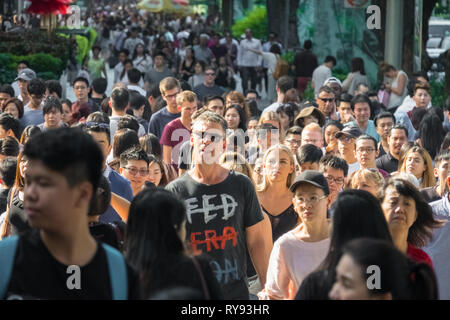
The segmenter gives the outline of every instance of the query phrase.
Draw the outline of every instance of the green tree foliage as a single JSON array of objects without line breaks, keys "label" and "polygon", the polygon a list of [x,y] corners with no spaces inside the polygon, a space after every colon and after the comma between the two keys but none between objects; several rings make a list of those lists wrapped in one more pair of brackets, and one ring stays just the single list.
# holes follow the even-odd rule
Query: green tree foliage
[{"label": "green tree foliage", "polygon": [[247,11],[245,17],[235,22],[235,23],[232,27],[232,31],[233,37],[239,38],[241,35],[245,34],[245,29],[251,29],[254,37],[259,39],[263,39],[267,38],[268,30],[267,15],[267,11],[265,6],[254,7],[252,11]]}]

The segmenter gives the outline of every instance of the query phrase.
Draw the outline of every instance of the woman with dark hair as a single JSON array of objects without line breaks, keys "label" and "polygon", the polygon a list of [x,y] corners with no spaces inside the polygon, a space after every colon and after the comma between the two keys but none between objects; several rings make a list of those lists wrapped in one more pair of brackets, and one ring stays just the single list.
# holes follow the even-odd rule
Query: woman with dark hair
[{"label": "woman with dark hair", "polygon": [[370,88],[370,83],[368,78],[365,72],[364,63],[364,59],[357,57],[351,60],[351,73],[349,73],[347,77],[344,81],[342,87],[342,92],[347,92],[353,96],[355,91],[360,84],[363,84]]},{"label": "woman with dark hair", "polygon": [[194,67],[196,63],[196,61],[193,50],[192,46],[187,46],[185,49],[185,56],[179,66],[179,73],[181,76],[182,80],[187,81],[188,81],[190,77],[194,75],[195,71]]},{"label": "woman with dark hair", "polygon": [[247,128],[247,118],[245,113],[243,109],[240,105],[236,104],[232,104],[234,105],[227,106],[224,113],[224,117],[227,123],[228,127],[228,129],[230,129],[234,131],[238,129],[240,129],[244,131],[245,132]]},{"label": "woman with dark hair", "polygon": [[135,48],[132,56],[133,66],[141,72],[142,77],[144,77],[145,73],[152,67],[153,63],[151,56],[150,56],[142,43],[138,43]]},{"label": "woman with dark hair", "polygon": [[432,236],[433,229],[440,227],[441,223],[434,218],[432,209],[424,199],[421,193],[410,182],[400,179],[390,179],[386,184],[381,195],[381,205],[389,227],[395,246],[402,252],[413,260],[419,262],[423,262],[433,266],[432,262],[430,258],[424,251],[418,248],[425,246]]},{"label": "woman with dark hair", "polygon": [[447,133],[444,138],[441,145],[440,152],[441,152],[450,148],[450,132],[447,132]]},{"label": "woman with dark hair", "polygon": [[359,190],[349,189],[340,192],[336,200],[332,205],[330,209],[330,214],[332,218],[332,232],[329,249],[325,259],[316,271],[307,276],[302,283],[296,296],[296,300],[327,300],[329,292],[333,284],[335,277],[335,269],[342,255],[342,247],[349,241],[357,238],[364,237],[385,240],[393,243],[386,220],[379,202],[373,195],[364,190]]},{"label": "woman with dark hair", "polygon": [[445,136],[445,131],[443,127],[442,122],[438,116],[434,114],[426,114],[423,118],[420,124],[418,133],[418,137],[417,142],[425,149],[426,149],[432,158],[433,159],[438,153],[440,149]]},{"label": "woman with dark hair", "polygon": [[21,119],[24,113],[24,109],[23,102],[17,98],[10,98],[5,101],[2,107],[1,112],[4,113],[9,113],[13,115],[15,119]]},{"label": "woman with dark hair", "polygon": [[29,138],[32,136],[41,132],[41,130],[38,126],[34,125],[28,125],[23,131],[20,139],[20,143],[21,145],[25,145]]},{"label": "woman with dark hair", "polygon": [[389,102],[386,107],[389,111],[394,112],[402,103],[404,99],[407,95],[407,89],[408,77],[406,73],[402,70],[398,70],[393,66],[384,62],[382,62],[379,67],[379,71],[381,75],[384,79],[382,88],[386,91],[390,93]]},{"label": "woman with dark hair", "polygon": [[140,274],[142,292],[143,296],[148,297],[159,290],[175,286],[183,286],[198,289],[203,293],[203,298],[216,300],[222,298],[221,290],[207,260],[202,256],[188,256],[183,243],[186,235],[185,225],[186,217],[186,209],[184,203],[178,199],[169,191],[158,188],[144,188],[133,200],[130,207],[130,212],[126,231],[125,246],[126,258],[128,262]]},{"label": "woman with dark hair", "polygon": [[62,121],[68,125],[72,115],[72,103],[70,100],[66,99],[62,100],[61,99],[62,109]]},{"label": "woman with dark hair", "polygon": [[288,129],[294,125],[295,112],[296,106],[292,103],[288,104],[284,104],[278,107],[276,112],[278,113],[280,117],[281,127],[281,131],[283,131],[282,135],[285,136]]},{"label": "woman with dark hair", "polygon": [[[363,238],[352,240],[343,247],[343,254],[336,268],[336,280],[328,296],[334,300],[438,300],[438,291],[437,280],[432,268],[425,264],[417,264],[412,262],[390,243],[386,241],[374,239]],[[378,285],[369,289],[370,278],[375,272],[379,272]],[[371,269],[374,265],[377,269]]]}]

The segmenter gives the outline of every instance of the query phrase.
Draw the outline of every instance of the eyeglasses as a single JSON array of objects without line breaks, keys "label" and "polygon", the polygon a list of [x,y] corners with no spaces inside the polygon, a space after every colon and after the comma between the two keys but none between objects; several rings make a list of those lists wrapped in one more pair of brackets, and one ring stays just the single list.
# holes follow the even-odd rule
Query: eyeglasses
[{"label": "eyeglasses", "polygon": [[360,148],[356,150],[359,153],[369,153],[369,154],[375,151],[375,149],[373,148]]},{"label": "eyeglasses", "polygon": [[325,98],[320,98],[319,96],[319,99],[326,103],[329,102],[333,102],[336,100],[333,98],[327,98],[329,99]]},{"label": "eyeglasses", "polygon": [[325,177],[327,180],[329,184],[334,183],[337,185],[342,185],[344,183],[344,179],[342,178],[335,178],[331,176],[325,176]]},{"label": "eyeglasses", "polygon": [[[300,145],[302,141],[301,140],[289,139],[290,140],[286,140],[284,141],[290,144]],[[314,141],[316,141],[315,139]]]},{"label": "eyeglasses", "polygon": [[294,199],[297,203],[302,204],[311,203],[309,204],[315,205],[321,200],[327,198],[327,195],[325,195],[320,197],[318,196],[312,196],[309,198],[308,199],[303,197],[299,197],[295,196]]},{"label": "eyeglasses", "polygon": [[135,176],[138,172],[140,176],[147,176],[149,172],[148,170],[144,169],[138,169],[134,167],[125,167],[124,169],[128,170],[129,173],[134,176]]},{"label": "eyeglasses", "polygon": [[176,98],[177,94],[178,96],[178,91],[177,93],[170,95],[165,95],[163,96],[167,99],[172,99]]},{"label": "eyeglasses", "polygon": [[215,133],[205,132],[193,132],[193,135],[199,139],[205,140],[204,139],[206,138],[207,141],[216,142],[221,141],[223,138],[223,136]]},{"label": "eyeglasses", "polygon": [[215,73],[205,73],[206,76],[215,76]]}]

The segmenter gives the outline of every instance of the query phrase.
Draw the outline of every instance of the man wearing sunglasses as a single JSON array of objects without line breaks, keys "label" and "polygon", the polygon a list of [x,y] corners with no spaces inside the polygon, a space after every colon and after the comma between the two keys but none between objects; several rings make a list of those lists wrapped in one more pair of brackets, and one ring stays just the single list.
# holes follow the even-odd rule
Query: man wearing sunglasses
[{"label": "man wearing sunglasses", "polygon": [[216,74],[214,67],[210,66],[209,66],[205,68],[205,73],[204,82],[194,87],[193,91],[195,92],[199,100],[203,101],[204,97],[211,96],[221,96],[224,92],[224,90],[220,87],[215,84]]},{"label": "man wearing sunglasses", "polygon": [[226,148],[226,133],[227,125],[223,117],[209,111],[205,111],[194,121],[190,142],[193,147],[192,156],[193,168],[176,180],[170,183],[166,188],[185,201],[187,211],[186,228],[186,240],[191,244],[193,252],[201,252],[208,256],[211,265],[218,281],[222,287],[225,299],[249,299],[249,294],[246,277],[247,265],[246,251],[249,252],[263,287],[265,283],[267,270],[272,244],[270,225],[263,215],[253,186],[249,178],[239,173],[226,169],[219,164],[219,158]]},{"label": "man wearing sunglasses", "polygon": [[20,121],[23,128],[29,125],[38,125],[44,122],[44,117],[42,109],[42,104],[44,96],[46,89],[45,82],[42,80],[37,78],[30,81],[27,88],[30,98],[30,103],[24,106],[24,112],[23,116]]},{"label": "man wearing sunglasses", "polygon": [[322,86],[319,90],[319,92],[316,98],[316,102],[318,106],[318,108],[325,116],[325,125],[328,121],[333,120],[338,120],[338,118],[336,112],[335,92],[329,87],[327,86]]}]

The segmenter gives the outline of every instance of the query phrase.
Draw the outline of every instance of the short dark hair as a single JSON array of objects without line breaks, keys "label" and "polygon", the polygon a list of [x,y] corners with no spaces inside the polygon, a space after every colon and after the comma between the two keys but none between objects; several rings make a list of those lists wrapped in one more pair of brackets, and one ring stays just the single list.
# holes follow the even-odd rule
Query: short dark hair
[{"label": "short dark hair", "polygon": [[388,138],[389,137],[390,137],[392,133],[393,130],[403,130],[408,138],[408,129],[404,126],[400,124],[395,124],[391,129],[389,132]]},{"label": "short dark hair", "polygon": [[157,98],[161,96],[160,87],[159,89],[159,84],[155,84],[151,86],[149,92],[148,90],[147,94],[146,98],[148,99],[151,96],[156,99]]},{"label": "short dark hair", "polygon": [[394,115],[390,112],[380,112],[374,119],[374,124],[376,128],[379,119],[386,118],[392,118],[394,124],[396,123],[396,119]]},{"label": "short dark hair", "polygon": [[115,132],[113,143],[113,154],[114,158],[119,158],[122,153],[126,150],[130,148],[139,146],[140,145],[138,136],[136,132],[136,131],[126,128],[122,129],[120,129]]},{"label": "short dark hair", "polygon": [[319,88],[318,95],[316,96],[319,96],[321,92],[326,92],[326,93],[335,95],[334,91],[328,86],[323,86]]},{"label": "short dark hair", "polygon": [[4,185],[8,187],[12,187],[14,185],[16,173],[17,163],[17,157],[15,156],[11,156],[4,158],[0,163],[0,177]]},{"label": "short dark hair", "polygon": [[0,115],[0,126],[6,131],[7,131],[11,129],[14,135],[18,140],[20,136],[20,124],[19,120],[12,116],[11,114],[7,113],[3,113],[1,114]]},{"label": "short dark hair", "polygon": [[342,93],[339,98],[339,101],[342,102],[346,102],[351,103],[352,99],[353,99],[353,95],[352,95],[348,93]]},{"label": "short dark hair", "polygon": [[62,113],[62,105],[59,99],[56,98],[52,96],[50,96],[45,100],[43,108],[43,114],[45,115],[49,113],[53,110],[55,109]]},{"label": "short dark hair", "polygon": [[136,110],[140,109],[142,106],[146,104],[146,100],[145,97],[140,94],[136,91],[130,91],[130,108]]},{"label": "short dark hair", "polygon": [[95,92],[99,94],[104,94],[107,88],[107,79],[103,78],[95,78],[92,83],[92,87]]},{"label": "short dark hair", "polygon": [[324,63],[333,62],[333,65],[336,66],[337,62],[335,57],[331,56],[326,56],[325,61],[324,59]]},{"label": "short dark hair", "polygon": [[45,83],[48,91],[49,91],[50,94],[55,93],[57,93],[56,94],[60,100],[62,96],[62,87],[59,81],[55,80],[47,80]]},{"label": "short dark hair", "polygon": [[444,150],[442,150],[442,151],[438,153],[434,160],[435,160],[436,166],[434,167],[436,167],[441,163],[439,162],[446,161],[450,161],[450,150],[448,149]]},{"label": "short dark hair", "polygon": [[86,77],[79,76],[81,77],[77,77],[73,82],[73,86],[76,86],[74,85],[78,82],[84,82],[89,89],[89,83],[88,79],[84,78]]},{"label": "short dark hair", "polygon": [[308,162],[315,163],[319,163],[323,155],[322,150],[316,146],[311,144],[305,144],[300,147],[297,151],[297,160],[300,166]]},{"label": "short dark hair", "polygon": [[32,79],[28,84],[28,90],[29,94],[39,95],[43,96],[45,94],[46,88],[45,83],[42,79],[36,78],[37,79]]},{"label": "short dark hair", "polygon": [[221,100],[224,105],[225,105],[225,101],[223,97],[219,95],[210,95],[205,97],[205,102],[204,100],[205,105],[206,105],[210,104],[208,103],[214,100]]},{"label": "short dark hair", "polygon": [[10,95],[10,97],[14,97],[15,95],[14,90],[12,86],[7,84],[5,84],[0,86],[0,93],[5,93]]},{"label": "short dark hair", "polygon": [[325,131],[326,130],[328,126],[334,126],[340,130],[338,131],[342,131],[344,127],[344,126],[340,121],[336,120],[331,120],[327,122],[324,127],[324,133]]},{"label": "short dark hair", "polygon": [[280,90],[283,93],[285,93],[290,89],[294,88],[294,82],[292,78],[288,76],[281,76],[277,81],[276,85]]},{"label": "short dark hair", "polygon": [[110,97],[112,108],[119,111],[124,111],[126,108],[129,102],[129,92],[126,88],[122,88],[118,87],[113,90]]},{"label": "short dark hair", "polygon": [[120,53],[124,53],[128,56],[129,56],[129,52],[130,53],[128,49],[123,48],[123,50],[122,48],[119,52],[120,55]]},{"label": "short dark hair", "polygon": [[[94,121],[96,120],[100,120],[100,118],[94,119],[94,116],[90,119],[89,119],[94,113],[90,115],[89,116],[86,122],[86,126],[84,129],[88,134],[91,132],[99,133],[103,133],[107,136],[107,140],[109,145],[111,144],[111,140],[109,123],[107,123],[100,121]],[[100,113],[102,112],[97,112]]]},{"label": "short dark hair", "polygon": [[25,64],[27,68],[30,68],[30,65],[28,61],[26,60],[21,60],[17,62],[17,65],[21,64]]},{"label": "short dark hair", "polygon": [[133,116],[129,115],[125,115],[119,118],[117,125],[117,130],[128,128],[135,131],[137,134],[139,130],[139,123]]},{"label": "short dark hair", "polygon": [[257,98],[258,98],[260,97],[257,91],[253,89],[250,89],[245,92],[245,98],[249,93],[253,93],[256,94]]},{"label": "short dark hair", "polygon": [[0,140],[0,155],[7,156],[12,156],[16,157],[19,155],[20,149],[18,141],[14,138],[10,136],[8,136],[1,139]]},{"label": "short dark hair", "polygon": [[308,39],[309,40],[305,40],[304,43],[304,49],[308,50],[312,48],[312,41]]},{"label": "short dark hair", "polygon": [[139,82],[141,78],[141,73],[138,69],[134,68],[131,68],[131,69],[127,71],[127,75],[130,83],[135,83],[135,84]]},{"label": "short dark hair", "polygon": [[354,112],[355,105],[358,103],[367,103],[370,109],[370,100],[367,95],[363,94],[358,94],[352,99],[351,104],[351,108]]},{"label": "short dark hair", "polygon": [[344,176],[347,176],[348,172],[348,166],[347,162],[343,159],[339,157],[331,155],[325,155],[320,161],[320,171],[323,172],[329,168],[332,168],[337,170],[341,170],[344,172]]},{"label": "short dark hair", "polygon": [[46,131],[32,136],[25,145],[23,153],[28,159],[35,160],[40,160],[45,166],[54,171],[61,173],[66,179],[70,187],[75,186],[83,182],[88,181],[93,187],[93,191],[92,198],[94,198],[99,181],[102,174],[103,161],[103,155],[98,145],[92,137],[78,128],[69,128],[65,127]]},{"label": "short dark hair", "polygon": [[148,165],[150,162],[147,153],[140,148],[131,148],[129,149],[124,151],[120,156],[120,167],[125,167],[128,163],[128,161],[133,160],[141,160],[145,161]]},{"label": "short dark hair", "polygon": [[301,135],[302,131],[302,128],[298,126],[293,126],[291,127],[287,130],[287,131],[285,135],[286,137],[291,134],[297,135]]},{"label": "short dark hair", "polygon": [[369,135],[365,134],[360,136],[355,140],[355,141],[354,145],[356,149],[356,146],[357,142],[361,140],[371,140],[373,142],[375,150],[376,152],[378,149],[378,144],[377,140],[373,137]]}]

